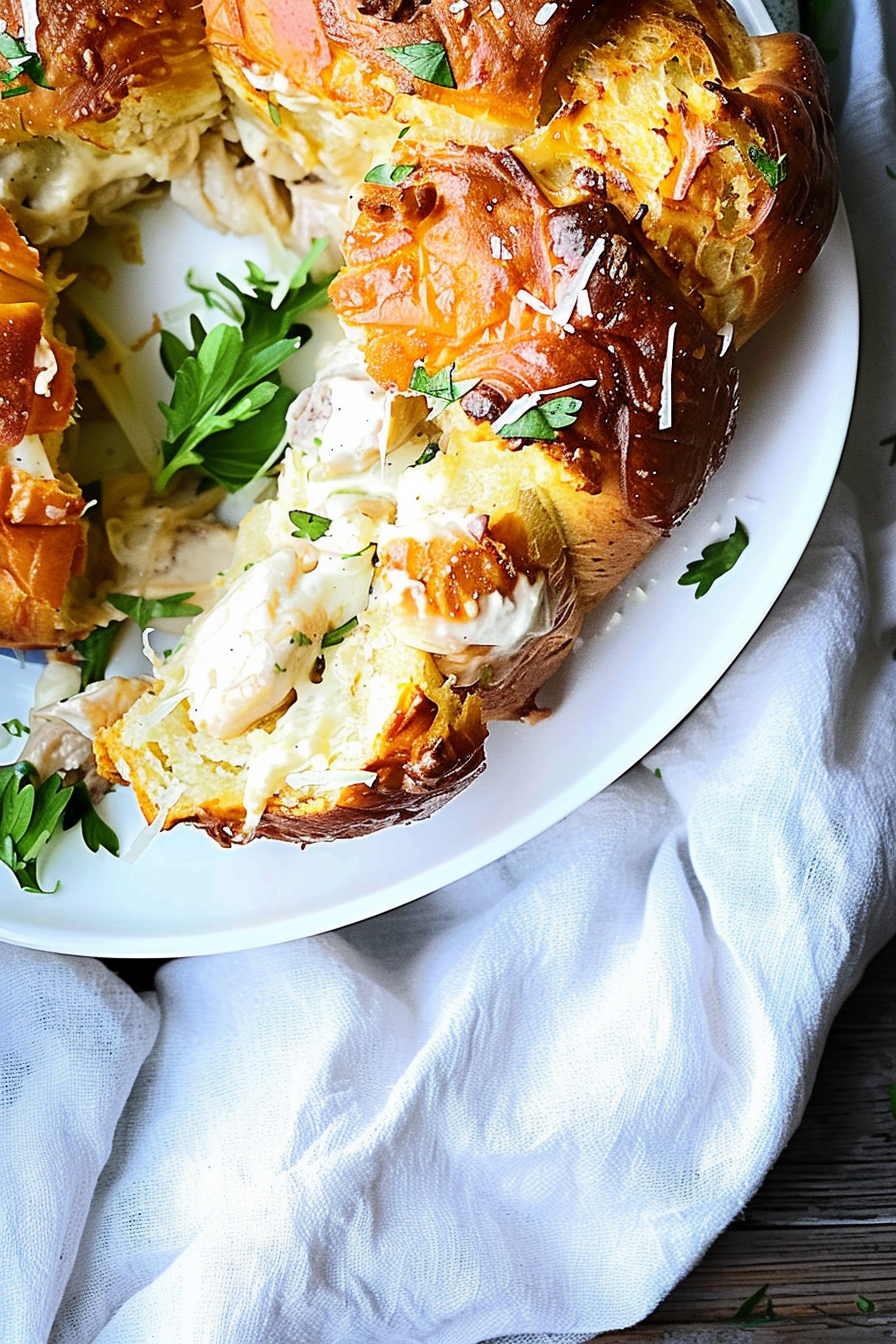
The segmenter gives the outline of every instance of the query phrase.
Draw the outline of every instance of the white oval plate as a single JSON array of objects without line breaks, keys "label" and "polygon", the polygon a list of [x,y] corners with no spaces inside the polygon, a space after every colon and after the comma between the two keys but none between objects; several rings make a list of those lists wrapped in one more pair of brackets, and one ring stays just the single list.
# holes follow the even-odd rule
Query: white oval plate
[{"label": "white oval plate", "polygon": [[[28,895],[0,866],[0,938],[38,948],[105,957],[164,957],[230,951],[307,936],[373,916],[474,871],[547,828],[620,776],[663,738],[709,691],[759,626],[792,572],[815,527],[837,467],[852,405],[858,352],[858,297],[851,239],[842,208],[822,255],[791,302],[743,353],[740,422],[727,459],[688,518],[588,620],[579,647],[540,697],[555,712],[540,725],[496,724],[488,739],[488,769],[464,793],[428,820],[352,840],[301,848],[265,840],[225,852],[200,832],[182,826],[160,837],[134,864],[87,852],[76,831],[63,836],[42,859],[43,885],[63,884],[55,896]],[[210,234],[171,208],[143,238],[148,264],[131,275],[133,337],[149,327],[153,311],[180,302],[183,292],[165,281],[195,264],[205,279],[216,268],[239,274],[247,242]],[[751,538],[737,565],[699,602],[677,579],[708,543],[730,533],[739,516]],[[0,718],[26,718],[40,662],[0,659]],[[125,847],[143,825],[130,792],[121,788],[102,807]],[[769,30],[768,18],[755,0],[742,0],[736,7],[755,32]],[[177,261],[173,263],[169,219],[177,221]],[[145,353],[147,373],[158,365],[154,341]],[[15,759],[15,743],[1,757]]]}]

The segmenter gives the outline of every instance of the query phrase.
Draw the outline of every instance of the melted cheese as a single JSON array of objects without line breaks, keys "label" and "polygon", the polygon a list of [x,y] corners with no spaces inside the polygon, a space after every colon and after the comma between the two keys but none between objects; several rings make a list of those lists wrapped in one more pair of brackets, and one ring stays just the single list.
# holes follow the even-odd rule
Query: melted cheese
[{"label": "melted cheese", "polygon": [[369,559],[326,556],[310,543],[282,549],[252,565],[212,609],[197,622],[183,658],[184,691],[190,706],[190,715],[197,726],[224,740],[241,734],[267,714],[278,708],[300,681],[309,680],[323,635],[366,607],[371,567]]},{"label": "melted cheese", "polygon": [[17,445],[0,450],[0,459],[4,464],[28,473],[34,477],[42,479],[52,478],[54,474],[51,467],[41,437],[33,434],[24,436]]}]

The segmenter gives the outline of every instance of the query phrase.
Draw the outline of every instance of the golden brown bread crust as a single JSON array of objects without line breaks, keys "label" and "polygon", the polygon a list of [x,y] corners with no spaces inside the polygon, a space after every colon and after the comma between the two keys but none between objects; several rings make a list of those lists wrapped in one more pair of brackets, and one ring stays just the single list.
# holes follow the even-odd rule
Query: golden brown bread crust
[{"label": "golden brown bread crust", "polygon": [[[478,381],[460,403],[473,419],[495,421],[517,397],[566,389],[583,404],[572,426],[561,428],[543,450],[559,458],[585,491],[596,493],[617,482],[627,515],[664,531],[674,525],[700,494],[707,477],[720,463],[735,422],[737,375],[731,352],[653,262],[619,212],[600,198],[554,210],[512,155],[467,147],[422,160],[400,187],[364,187],[358,221],[344,240],[346,267],[330,288],[333,305],[346,323],[361,330],[368,369],[381,384],[407,391],[416,361],[431,375],[454,363],[456,379]],[[586,260],[589,271],[585,306],[566,301]]]},{"label": "golden brown bread crust", "polygon": [[[170,802],[164,830],[185,821],[208,832],[223,847],[244,843],[259,836],[302,843],[362,836],[387,826],[425,818],[462,790],[484,769],[486,729],[478,696],[472,695],[455,705],[449,715],[419,686],[405,688],[365,767],[377,773],[377,783],[344,787],[335,798],[319,796],[303,803],[273,800],[250,832],[244,830],[245,810],[237,802],[207,798],[198,805],[187,794]],[[158,813],[158,798],[152,794],[153,772],[159,771],[158,761],[134,753],[127,740],[128,718],[98,732],[95,745],[98,772],[113,784],[123,783],[122,764],[146,821],[152,822]]]},{"label": "golden brown bread crust", "polygon": [[725,0],[607,0],[595,17],[589,45],[559,87],[564,105],[547,125],[518,148],[520,156],[556,204],[582,200],[596,183],[629,220],[636,216],[653,255],[716,329],[731,321],[738,346],[769,320],[814,260],[830,228],[838,203],[838,170],[825,67],[812,42],[800,34],[748,37]]},{"label": "golden brown bread crust", "polygon": [[[83,570],[86,556],[86,524],[80,519],[86,504],[75,481],[70,476],[38,478],[14,465],[15,449],[25,435],[49,435],[52,442],[69,421],[75,400],[73,369],[74,352],[46,330],[46,309],[51,298],[40,273],[38,254],[26,243],[0,207],[0,449],[14,460],[0,463],[0,644],[15,648],[53,647],[86,630],[72,631],[62,610],[69,579]],[[41,340],[56,366],[43,393],[37,390]]]},{"label": "golden brown bread crust", "polygon": [[70,577],[83,571],[86,558],[86,525],[80,517],[85,505],[79,489],[70,478],[43,480],[7,467],[0,467],[0,644],[13,649],[52,648],[87,633],[87,628],[73,629],[62,610]]},{"label": "golden brown bread crust", "polygon": [[[506,6],[479,5],[452,11],[453,0],[272,0],[204,0],[210,47],[215,60],[234,69],[254,62],[262,69],[283,71],[292,90],[310,92],[343,111],[388,114],[400,93],[447,105],[461,115],[524,131],[536,124],[546,76],[569,35],[593,7],[592,0],[559,0],[546,22],[534,22],[543,9],[542,0],[517,0]],[[388,53],[387,48],[412,46],[435,42],[444,48],[455,87],[444,87],[414,76]]]},{"label": "golden brown bread crust", "polygon": [[[179,93],[208,80],[208,59],[202,45],[204,33],[201,13],[190,0],[38,0],[36,42],[50,88],[45,89],[24,78],[22,82],[31,85],[29,94],[0,102],[0,143],[66,132],[108,147],[111,137],[101,129],[117,115],[129,94],[164,85],[167,97],[176,103]],[[9,32],[20,35],[23,30],[23,7],[19,0],[0,0],[0,16]]]}]

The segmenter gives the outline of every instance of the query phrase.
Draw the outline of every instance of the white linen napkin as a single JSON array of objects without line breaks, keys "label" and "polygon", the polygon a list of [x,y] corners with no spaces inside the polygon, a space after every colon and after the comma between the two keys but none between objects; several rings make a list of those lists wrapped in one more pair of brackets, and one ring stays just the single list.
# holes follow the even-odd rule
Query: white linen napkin
[{"label": "white linen napkin", "polygon": [[842,476],[807,552],[768,620],[716,689],[646,761],[555,829],[473,877],[358,927],[279,947],[170,963],[158,974],[158,994],[139,999],[94,961],[0,948],[0,1338],[19,1344],[442,1344],[554,1333],[578,1340],[640,1320],[691,1266],[755,1190],[800,1117],[830,1022],[870,956],[896,931],[896,663],[896,491],[885,438],[896,431],[896,269],[890,222],[896,209],[896,131],[890,69],[896,66],[896,19],[873,0],[829,11],[847,204],[851,204],[864,298],[862,377]]}]

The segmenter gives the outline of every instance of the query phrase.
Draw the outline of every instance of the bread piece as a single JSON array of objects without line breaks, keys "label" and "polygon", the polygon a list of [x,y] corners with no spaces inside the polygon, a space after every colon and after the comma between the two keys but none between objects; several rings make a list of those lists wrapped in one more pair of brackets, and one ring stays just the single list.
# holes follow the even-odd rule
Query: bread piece
[{"label": "bread piece", "polygon": [[716,330],[731,322],[739,346],[772,316],[817,256],[831,226],[838,201],[838,170],[825,67],[810,39],[796,33],[750,38],[724,0],[608,0],[594,17],[588,42],[559,88],[564,105],[544,127],[516,150],[555,205],[584,201],[596,184],[629,220],[635,218],[654,257]]},{"label": "bread piece", "polygon": [[[567,0],[545,7],[540,0],[514,0],[513,5],[461,5],[452,0],[336,0],[322,5],[310,0],[205,0],[210,51],[231,98],[250,153],[255,157],[258,135],[248,130],[254,119],[258,131],[292,153],[303,174],[314,172],[349,188],[369,167],[372,154],[386,152],[402,126],[411,125],[428,139],[507,145],[535,126],[544,94],[552,88],[552,72],[573,32],[594,5]],[[391,48],[412,52],[397,59]]]},{"label": "bread piece", "polygon": [[368,379],[337,366],[310,397],[306,394],[292,421],[292,448],[281,472],[278,498],[258,505],[241,523],[235,560],[219,584],[218,600],[192,624],[182,644],[156,672],[157,683],[118,724],[98,736],[98,757],[103,774],[130,781],[148,821],[164,811],[167,825],[190,820],[226,845],[266,834],[299,841],[355,835],[432,811],[482,769],[485,728],[478,699],[455,692],[428,653],[394,637],[387,603],[370,599],[376,581],[374,544],[380,528],[394,520],[394,480],[417,460],[429,440],[422,398],[404,400],[394,409]]},{"label": "bread piece", "polygon": [[357,223],[344,240],[346,267],[330,288],[334,307],[362,343],[368,369],[379,383],[405,391],[415,378],[451,368],[456,383],[475,382],[459,402],[471,420],[497,424],[509,451],[521,441],[511,430],[525,410],[566,395],[577,402],[572,422],[538,439],[541,451],[560,460],[583,493],[616,495],[627,518],[666,532],[698,498],[707,477],[719,465],[735,422],[737,375],[730,351],[652,261],[618,211],[598,198],[560,209],[553,209],[511,153],[466,148],[422,159],[399,187],[364,187]]},{"label": "bread piece", "polygon": [[82,571],[86,557],[86,526],[81,518],[86,504],[75,481],[68,474],[56,475],[61,432],[69,422],[74,405],[73,350],[55,337],[47,314],[55,302],[40,273],[38,257],[0,207],[0,643],[11,648],[52,647],[86,631],[66,609],[70,579]]},{"label": "bread piece", "polygon": [[150,181],[165,181],[187,170],[198,150],[200,133],[220,114],[220,95],[203,42],[203,17],[191,0],[79,0],[75,3],[41,0],[24,5],[18,0],[0,0],[0,17],[8,33],[21,38],[25,50],[40,56],[48,89],[23,73],[14,83],[28,92],[0,101],[0,200],[33,243],[68,243],[81,234],[90,214],[106,219]]}]

